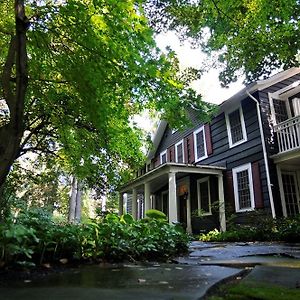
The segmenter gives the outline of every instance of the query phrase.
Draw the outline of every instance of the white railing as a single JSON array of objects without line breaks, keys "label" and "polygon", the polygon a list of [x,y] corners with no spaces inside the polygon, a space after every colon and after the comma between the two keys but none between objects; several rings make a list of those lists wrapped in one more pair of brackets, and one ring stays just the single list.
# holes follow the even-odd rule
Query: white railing
[{"label": "white railing", "polygon": [[279,153],[285,152],[299,148],[300,148],[300,116],[297,116],[280,123],[275,126],[274,127],[274,128],[275,133],[276,131],[279,148]]}]

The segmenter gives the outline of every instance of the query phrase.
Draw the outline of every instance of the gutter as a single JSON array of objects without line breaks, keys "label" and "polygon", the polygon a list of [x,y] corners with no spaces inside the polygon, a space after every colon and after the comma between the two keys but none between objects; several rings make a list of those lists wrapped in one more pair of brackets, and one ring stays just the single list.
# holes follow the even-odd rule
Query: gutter
[{"label": "gutter", "polygon": [[265,139],[263,130],[261,114],[260,109],[260,105],[258,101],[254,96],[250,94],[248,90],[246,90],[246,94],[254,101],[255,101],[257,110],[258,119],[260,132],[262,145],[263,150],[263,154],[266,172],[267,182],[268,191],[269,195],[270,202],[272,214],[273,219],[274,218],[276,218],[275,208],[274,203],[273,195],[271,185],[269,168],[268,163],[268,159],[267,155]]}]

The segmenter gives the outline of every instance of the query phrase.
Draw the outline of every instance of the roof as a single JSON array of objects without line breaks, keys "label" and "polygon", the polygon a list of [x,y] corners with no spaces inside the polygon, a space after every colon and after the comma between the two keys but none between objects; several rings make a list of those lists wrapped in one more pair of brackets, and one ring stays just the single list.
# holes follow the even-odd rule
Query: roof
[{"label": "roof", "polygon": [[[248,97],[248,93],[251,94],[255,93],[255,92],[263,90],[277,83],[295,75],[300,73],[300,68],[294,67],[287,70],[278,73],[265,80],[259,80],[255,82],[248,85],[244,88],[223,102],[219,106],[219,111],[220,113],[225,111],[233,106],[234,106],[244,99]],[[154,156],[162,138],[164,133],[167,126],[167,122],[162,120],[159,124],[155,134],[152,139],[153,145],[152,149],[149,151],[147,157],[150,161]]]}]

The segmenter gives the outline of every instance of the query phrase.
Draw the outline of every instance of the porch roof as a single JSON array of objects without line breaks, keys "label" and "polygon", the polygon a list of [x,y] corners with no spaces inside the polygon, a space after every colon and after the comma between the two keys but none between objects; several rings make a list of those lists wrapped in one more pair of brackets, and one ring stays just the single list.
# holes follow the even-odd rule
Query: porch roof
[{"label": "porch roof", "polygon": [[130,191],[134,188],[141,186],[147,182],[154,182],[158,180],[156,179],[162,178],[167,180],[168,172],[180,173],[193,174],[216,175],[222,175],[222,171],[226,170],[226,168],[221,166],[199,165],[188,164],[176,163],[170,163],[170,162],[159,166],[156,168],[133,180],[122,186],[119,190],[122,194],[123,193]]}]

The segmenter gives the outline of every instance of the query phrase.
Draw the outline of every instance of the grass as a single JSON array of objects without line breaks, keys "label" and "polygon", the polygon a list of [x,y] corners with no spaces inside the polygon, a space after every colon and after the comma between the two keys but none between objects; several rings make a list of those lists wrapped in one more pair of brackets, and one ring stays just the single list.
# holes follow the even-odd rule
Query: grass
[{"label": "grass", "polygon": [[219,288],[216,296],[212,296],[207,299],[212,300],[217,300],[221,299],[230,300],[248,300],[252,299],[271,300],[291,300],[300,299],[300,289],[292,289],[280,286],[271,285],[267,284],[247,283],[230,283]]}]

